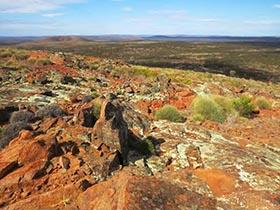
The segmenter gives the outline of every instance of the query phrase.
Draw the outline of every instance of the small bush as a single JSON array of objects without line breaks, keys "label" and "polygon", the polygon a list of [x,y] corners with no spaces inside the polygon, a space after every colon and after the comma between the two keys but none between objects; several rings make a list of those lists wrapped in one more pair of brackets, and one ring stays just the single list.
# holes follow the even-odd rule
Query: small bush
[{"label": "small bush", "polygon": [[48,117],[53,117],[53,118],[57,117],[61,117],[66,115],[66,114],[63,109],[62,109],[57,105],[51,105],[47,106],[37,111],[35,115],[36,117],[42,119]]},{"label": "small bush", "polygon": [[256,98],[255,102],[256,106],[260,109],[271,109],[272,107],[271,103],[264,97],[259,97],[257,98]]},{"label": "small bush", "polygon": [[28,62],[33,65],[36,64],[37,60],[33,58],[29,59],[28,58]]},{"label": "small bush", "polygon": [[144,67],[133,67],[135,68],[131,69],[131,73],[136,76],[143,76],[147,78],[156,78],[159,74],[158,72],[152,69]]},{"label": "small bush", "polygon": [[28,54],[24,52],[18,52],[20,53],[16,53],[15,56],[17,60],[26,60],[28,58]]},{"label": "small bush", "polygon": [[96,102],[95,104],[94,102],[94,105],[92,109],[92,113],[95,118],[98,119],[99,119],[101,110],[101,104]]},{"label": "small bush", "polygon": [[13,112],[10,119],[10,123],[24,122],[26,123],[33,122],[35,118],[35,117],[34,113],[27,111],[19,111],[17,112]]},{"label": "small bush", "polygon": [[1,58],[5,58],[12,57],[13,53],[10,51],[7,50],[0,52],[0,56]]},{"label": "small bush", "polygon": [[246,117],[250,117],[255,109],[255,107],[253,103],[252,104],[252,99],[248,96],[240,96],[242,97],[233,100],[233,104],[235,109],[237,110],[240,115],[241,116]]},{"label": "small bush", "polygon": [[225,97],[221,96],[213,96],[213,100],[221,107],[223,111],[227,116],[235,113],[236,112],[233,106],[232,99],[230,98]]},{"label": "small bush", "polygon": [[139,142],[137,146],[137,148],[138,152],[139,152],[144,155],[151,155],[155,154],[155,147],[151,140],[147,139],[140,141]]},{"label": "small bush", "polygon": [[210,120],[222,123],[227,119],[229,115],[233,113],[233,109],[230,100],[224,97],[216,96],[211,97],[209,96],[199,96],[194,99],[194,100],[192,104],[192,119],[196,121]]},{"label": "small bush", "polygon": [[3,148],[7,146],[10,142],[12,140],[18,136],[20,131],[23,130],[32,130],[32,129],[27,123],[23,122],[18,122],[16,123],[10,124],[1,132],[0,139],[0,148]]},{"label": "small bush", "polygon": [[155,116],[157,120],[167,120],[173,122],[184,122],[185,120],[184,118],[176,108],[170,105],[166,105],[160,109],[156,111]]},{"label": "small bush", "polygon": [[97,70],[99,68],[100,64],[97,62],[93,62],[89,64],[90,71],[91,70]]},{"label": "small bush", "polygon": [[49,59],[45,58],[46,59],[41,58],[43,59],[38,59],[36,62],[37,65],[43,65],[43,66],[52,64],[52,63]]}]

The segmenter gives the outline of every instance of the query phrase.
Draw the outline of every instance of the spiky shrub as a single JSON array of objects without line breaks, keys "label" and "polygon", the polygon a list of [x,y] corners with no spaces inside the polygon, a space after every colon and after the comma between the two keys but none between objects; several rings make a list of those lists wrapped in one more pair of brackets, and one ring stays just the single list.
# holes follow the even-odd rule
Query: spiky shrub
[{"label": "spiky shrub", "polygon": [[16,59],[19,60],[26,60],[28,58],[28,54],[25,52],[19,52],[15,54]]},{"label": "spiky shrub", "polygon": [[233,100],[233,103],[234,107],[239,114],[240,116],[245,117],[251,117],[255,109],[255,105],[253,104],[252,99],[251,97],[245,95]]},{"label": "spiky shrub", "polygon": [[233,106],[232,98],[230,98],[222,96],[212,96],[212,99],[221,107],[223,111],[226,116],[233,115],[237,114],[236,113],[236,112]]},{"label": "spiky shrub", "polygon": [[99,68],[100,64],[97,62],[93,62],[89,64],[90,71],[91,70],[97,70]]},{"label": "spiky shrub", "polygon": [[272,109],[272,106],[270,102],[264,97],[259,97],[257,98],[256,98],[255,102],[256,106],[260,109]]},{"label": "spiky shrub", "polygon": [[221,98],[217,98],[218,103],[215,101],[213,97],[207,96],[197,96],[192,103],[191,107],[192,111],[192,119],[196,121],[202,121],[206,120],[215,121],[221,123],[222,123],[227,119],[229,107],[225,106],[225,107],[222,106],[222,102]]},{"label": "spiky shrub", "polygon": [[180,123],[185,121],[184,117],[181,114],[176,108],[176,107],[170,105],[166,105],[156,111],[155,116],[157,120],[167,120],[172,122],[176,122]]},{"label": "spiky shrub", "polygon": [[13,53],[11,50],[7,49],[0,52],[0,57],[3,58],[7,58],[12,57]]},{"label": "spiky shrub", "polygon": [[49,59],[45,58],[44,59],[42,58],[43,59],[38,59],[36,62],[37,65],[43,65],[43,66],[52,64],[52,63]]}]

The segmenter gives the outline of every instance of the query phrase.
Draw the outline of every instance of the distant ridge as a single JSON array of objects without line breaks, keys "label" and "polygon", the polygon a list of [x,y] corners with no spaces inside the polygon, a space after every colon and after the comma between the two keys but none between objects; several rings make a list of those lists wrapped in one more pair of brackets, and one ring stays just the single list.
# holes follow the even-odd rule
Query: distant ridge
[{"label": "distant ridge", "polygon": [[42,39],[36,41],[43,42],[73,42],[84,41],[88,41],[85,37],[79,36],[53,36],[49,37]]},{"label": "distant ridge", "polygon": [[114,42],[123,41],[172,41],[195,42],[269,42],[273,43],[276,42],[280,42],[280,37],[266,36],[268,37],[258,37],[228,36],[199,36],[177,35],[103,35],[83,36],[79,36],[73,35],[75,36],[42,36],[34,37],[30,36],[24,37],[0,37],[0,44],[5,45],[12,44],[16,44],[28,42],[46,43],[49,42],[71,42],[94,41],[110,41]]}]

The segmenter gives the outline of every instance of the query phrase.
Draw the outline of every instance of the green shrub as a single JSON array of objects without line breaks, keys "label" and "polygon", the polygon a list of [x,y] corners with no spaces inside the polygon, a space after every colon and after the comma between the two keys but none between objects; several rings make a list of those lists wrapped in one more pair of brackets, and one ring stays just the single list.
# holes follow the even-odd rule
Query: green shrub
[{"label": "green shrub", "polygon": [[255,102],[256,106],[260,109],[271,109],[272,107],[271,103],[264,97],[259,97],[257,98],[256,98]]},{"label": "green shrub", "polygon": [[91,70],[97,70],[99,68],[100,64],[97,62],[93,62],[89,64],[90,71]]},{"label": "green shrub", "polygon": [[173,122],[184,122],[185,120],[184,118],[176,108],[170,105],[166,105],[160,109],[156,111],[155,116],[157,120],[167,120]]},{"label": "green shrub", "polygon": [[159,74],[158,72],[150,68],[142,67],[135,67],[131,69],[133,74],[133,75],[138,76],[143,76],[147,78],[154,78],[158,76]]},{"label": "green shrub", "polygon": [[147,139],[143,140],[138,142],[140,143],[137,146],[137,148],[138,152],[139,152],[144,155],[151,155],[155,154],[155,147],[151,140]]},{"label": "green shrub", "polygon": [[12,57],[13,53],[10,51],[7,50],[0,52],[0,56],[1,58],[5,58]]},{"label": "green shrub", "polygon": [[33,58],[32,59],[28,59],[28,62],[33,65],[37,63],[36,62],[37,60]]},{"label": "green shrub", "polygon": [[16,59],[19,60],[26,60],[28,58],[28,54],[24,52],[20,52],[16,54],[15,55]]},{"label": "green shrub", "polygon": [[[198,121],[209,120],[218,122],[223,123],[227,118],[230,112],[230,105],[226,104],[225,106],[222,102],[222,98],[216,98],[215,102],[214,97],[206,96],[197,96],[192,103],[192,119]],[[217,101],[219,102],[217,104],[216,100]]]},{"label": "green shrub", "polygon": [[242,97],[233,100],[233,103],[234,107],[239,114],[241,116],[246,117],[250,117],[252,114],[255,108],[255,107],[252,101],[252,98],[248,96],[240,96]]},{"label": "green shrub", "polygon": [[38,59],[36,62],[37,65],[45,65],[43,66],[48,65],[52,64],[52,62],[48,59],[46,58],[44,59]]},{"label": "green shrub", "polygon": [[231,98],[229,98],[221,96],[213,96],[213,100],[221,107],[223,111],[227,116],[235,113],[236,112],[233,106],[233,103]]},{"label": "green shrub", "polygon": [[93,116],[97,119],[99,119],[101,110],[101,104],[97,102],[95,102],[93,108],[92,107],[92,112]]}]

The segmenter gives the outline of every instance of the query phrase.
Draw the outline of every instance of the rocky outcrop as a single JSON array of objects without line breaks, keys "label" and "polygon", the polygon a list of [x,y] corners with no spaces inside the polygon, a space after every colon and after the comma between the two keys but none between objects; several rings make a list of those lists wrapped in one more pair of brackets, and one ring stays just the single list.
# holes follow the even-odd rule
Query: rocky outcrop
[{"label": "rocky outcrop", "polygon": [[99,120],[96,123],[93,130],[92,140],[93,144],[100,144],[99,142],[103,143],[108,147],[111,152],[115,152],[119,151],[121,154],[124,161],[126,160],[129,148],[128,147],[128,127],[127,123],[123,118],[123,111],[121,106],[115,105],[111,102],[105,101],[102,106]]},{"label": "rocky outcrop", "polygon": [[77,203],[80,209],[94,209],[98,210],[107,209],[126,209],[130,210],[145,209],[192,209],[192,208],[209,210],[216,209],[216,200],[206,197],[177,185],[164,180],[153,177],[148,177],[136,176],[125,171],[118,174],[111,179],[98,185],[93,186],[80,195],[77,200]]},{"label": "rocky outcrop", "polygon": [[[208,121],[196,123],[189,118],[186,123],[173,123],[166,121],[158,121],[154,119],[154,112],[166,104],[171,104],[188,116],[193,98],[204,93],[218,94],[223,93],[230,96],[237,94],[234,89],[209,78],[189,83],[185,81],[180,84],[172,81],[181,81],[179,71],[171,82],[169,76],[159,75],[159,68],[152,77],[133,76],[133,67],[119,62],[63,53],[53,54],[45,52],[32,52],[27,64],[31,66],[24,76],[20,70],[0,70],[1,83],[0,90],[0,178],[0,209],[78,209],[82,210],[93,209],[208,209],[259,209],[278,210],[280,206],[280,159],[279,146],[280,124],[279,97],[273,96],[272,92],[279,91],[270,89],[271,93],[263,91],[263,95],[269,95],[274,102],[272,110],[263,110],[253,119],[231,119],[223,124]],[[39,65],[30,65],[30,59],[47,59],[50,58],[53,64]],[[245,92],[251,89],[246,87]]]}]

